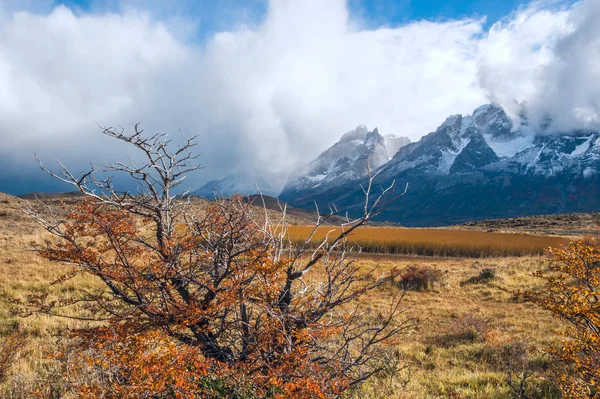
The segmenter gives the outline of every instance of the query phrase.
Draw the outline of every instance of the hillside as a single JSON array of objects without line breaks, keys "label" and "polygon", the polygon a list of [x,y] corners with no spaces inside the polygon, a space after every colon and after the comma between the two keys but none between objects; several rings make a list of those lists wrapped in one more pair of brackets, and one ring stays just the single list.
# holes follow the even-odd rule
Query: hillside
[{"label": "hillside", "polygon": [[[26,231],[30,233],[41,228],[36,223],[24,214],[21,208],[26,200],[35,207],[44,204],[50,206],[59,215],[65,215],[70,207],[83,198],[76,193],[31,193],[17,197],[6,194],[0,192],[0,238],[3,232]],[[310,225],[315,223],[317,219],[316,212],[312,210],[299,209],[288,205],[286,211],[289,223],[293,225]],[[275,222],[281,218],[281,210],[285,203],[279,202],[276,198],[264,195],[264,205],[271,219]],[[264,215],[263,200],[258,194],[244,197],[253,207],[256,217],[261,219]],[[192,210],[202,212],[215,201],[200,197],[191,197],[186,199],[190,203]],[[341,223],[341,218],[334,217],[329,220],[329,224],[337,224]]]},{"label": "hillside", "polygon": [[592,213],[571,213],[552,215],[540,215],[524,217],[475,221],[453,226],[452,228],[464,230],[472,230],[517,233],[526,233],[544,235],[578,236],[589,235],[597,235],[600,231],[600,212]]}]

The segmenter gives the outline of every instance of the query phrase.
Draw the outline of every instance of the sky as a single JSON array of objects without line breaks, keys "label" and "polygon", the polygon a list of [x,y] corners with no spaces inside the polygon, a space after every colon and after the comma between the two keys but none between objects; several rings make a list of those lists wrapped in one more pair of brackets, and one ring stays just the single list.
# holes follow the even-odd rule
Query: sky
[{"label": "sky", "polygon": [[532,121],[552,118],[555,130],[600,127],[600,117],[600,0],[565,1],[399,0],[227,0],[212,1],[108,0],[0,0],[0,191],[17,194],[34,191],[63,191],[67,189],[39,171],[33,155],[36,151],[47,166],[56,158],[76,173],[92,163],[123,160],[132,155],[129,149],[100,134],[100,126],[121,126],[129,131],[138,121],[147,133],[168,133],[177,141],[180,131],[198,136],[201,163],[207,166],[186,181],[192,190],[209,180],[240,173],[267,177],[282,186],[287,176],[311,160],[359,124],[416,140],[437,128],[450,114],[469,114],[480,105],[492,102],[502,106],[513,118],[525,103]]}]

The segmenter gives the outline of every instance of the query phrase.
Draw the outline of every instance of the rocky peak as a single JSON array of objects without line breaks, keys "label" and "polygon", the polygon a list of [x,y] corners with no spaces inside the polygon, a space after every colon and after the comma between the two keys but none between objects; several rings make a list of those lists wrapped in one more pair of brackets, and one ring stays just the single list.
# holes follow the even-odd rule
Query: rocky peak
[{"label": "rocky peak", "polygon": [[488,135],[494,139],[501,140],[509,140],[515,137],[517,133],[512,131],[513,129],[513,123],[503,109],[493,104],[487,104],[476,109],[473,114],[474,122],[477,127],[484,135]]},{"label": "rocky peak", "polygon": [[364,142],[365,146],[370,149],[373,149],[379,146],[385,147],[385,141],[384,137],[380,135],[378,129],[376,128],[372,131],[367,133]]},{"label": "rocky peak", "polygon": [[291,197],[303,190],[314,189],[322,189],[348,181],[359,179],[388,162],[389,158],[384,137],[379,132],[377,128],[370,132],[365,125],[359,125],[357,128],[344,134],[338,142],[322,153],[319,157],[303,168],[288,181],[282,193],[282,198]]},{"label": "rocky peak", "polygon": [[355,129],[347,132],[343,135],[339,141],[339,143],[345,142],[349,142],[359,140],[363,141],[367,135],[368,131],[368,129],[366,125],[358,125]]}]

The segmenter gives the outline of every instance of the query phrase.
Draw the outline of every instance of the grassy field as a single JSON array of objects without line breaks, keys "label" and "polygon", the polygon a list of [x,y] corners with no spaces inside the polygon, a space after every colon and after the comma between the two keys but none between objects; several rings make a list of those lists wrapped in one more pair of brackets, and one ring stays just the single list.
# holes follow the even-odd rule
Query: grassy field
[{"label": "grassy field", "polygon": [[[554,397],[549,385],[541,375],[548,364],[541,350],[558,339],[555,331],[560,325],[550,315],[529,304],[518,301],[512,292],[536,287],[541,283],[530,275],[533,271],[544,267],[544,260],[539,257],[469,259],[417,258],[393,256],[364,258],[359,261],[366,269],[377,264],[384,270],[392,267],[427,266],[440,271],[445,278],[431,290],[408,292],[403,305],[410,311],[421,318],[418,329],[403,337],[394,345],[397,356],[408,367],[396,375],[381,375],[365,384],[352,398],[512,398],[505,355],[506,349],[522,342],[528,357],[527,362],[540,373],[528,382],[535,398]],[[64,267],[42,260],[27,249],[32,241],[40,240],[39,235],[9,239],[0,250],[0,334],[5,335],[17,326],[28,335],[28,340],[20,359],[4,384],[0,385],[0,398],[27,398],[29,389],[43,383],[49,364],[42,356],[44,349],[50,348],[63,327],[76,324],[60,319],[43,316],[21,319],[10,314],[10,298],[24,298],[27,294],[42,292],[48,283],[65,271]],[[386,301],[392,293],[392,286],[382,288],[368,297],[366,314],[377,314],[384,311]],[[90,288],[97,285],[96,281],[80,277],[66,285],[53,287],[52,291],[54,296],[70,296],[77,288]],[[497,276],[494,280],[479,284],[464,284],[486,268],[494,268]]]},{"label": "grassy field", "polygon": [[[548,266],[542,256],[468,258],[444,257],[438,255],[490,256],[496,253],[526,254],[562,242],[544,237],[484,234],[476,232],[379,228],[366,228],[350,239],[359,242],[369,237],[378,239],[371,247],[378,252],[390,245],[387,255],[363,254],[358,262],[366,269],[377,266],[384,272],[392,268],[428,267],[439,272],[440,280],[428,290],[407,292],[403,305],[408,312],[419,317],[419,327],[392,344],[395,355],[406,368],[395,374],[382,374],[369,381],[352,395],[351,399],[398,398],[513,398],[510,377],[526,366],[536,372],[527,380],[528,398],[558,398],[552,386],[544,377],[544,372],[549,366],[542,349],[558,341],[559,322],[542,310],[518,299],[517,292],[538,287],[542,283],[531,274]],[[31,390],[46,383],[46,376],[52,369],[52,362],[43,356],[67,326],[75,326],[77,322],[43,316],[20,318],[11,313],[11,299],[22,298],[49,289],[53,297],[69,297],[78,289],[89,289],[99,285],[99,281],[81,276],[65,284],[48,288],[48,284],[66,271],[66,267],[40,258],[32,249],[43,240],[43,234],[35,224],[21,215],[16,202],[0,198],[0,211],[5,216],[0,216],[0,336],[5,336],[17,327],[26,334],[27,340],[18,360],[5,381],[0,383],[0,398],[31,398]],[[391,283],[373,292],[365,301],[365,317],[372,317],[383,312],[394,289]],[[419,253],[417,243],[438,257],[422,257],[394,255],[389,252]],[[494,269],[496,278],[485,280],[477,279],[484,269]],[[293,234],[305,235],[307,227],[292,227]],[[515,352],[523,362],[513,363]],[[408,243],[398,244],[398,236]],[[457,245],[462,252],[451,249]]]},{"label": "grassy field", "polygon": [[[457,230],[378,227],[365,227],[357,230],[349,237],[350,242],[357,244],[365,253],[420,255],[424,256],[483,257],[516,256],[541,255],[548,246],[559,246],[568,242],[566,238],[530,235]],[[295,242],[304,241],[313,230],[313,226],[290,226],[289,231],[290,239]],[[315,235],[314,241],[320,241],[328,234],[333,237],[339,232],[339,228],[321,227]]]}]

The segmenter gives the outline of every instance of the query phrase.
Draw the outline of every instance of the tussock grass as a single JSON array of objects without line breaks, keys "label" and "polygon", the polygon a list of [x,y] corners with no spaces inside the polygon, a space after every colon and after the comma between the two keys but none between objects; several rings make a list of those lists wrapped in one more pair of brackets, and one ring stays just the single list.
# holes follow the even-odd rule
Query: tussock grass
[{"label": "tussock grass", "polygon": [[[349,237],[349,241],[361,247],[362,251],[368,253],[417,255],[425,256],[456,257],[470,257],[475,258],[541,255],[550,246],[561,246],[569,241],[564,238],[518,234],[436,229],[413,229],[386,227],[364,227],[357,230]],[[290,226],[288,235],[293,242],[303,242],[312,231],[313,226]],[[340,228],[322,227],[315,234],[314,241],[322,240],[327,235],[335,237]]]}]

